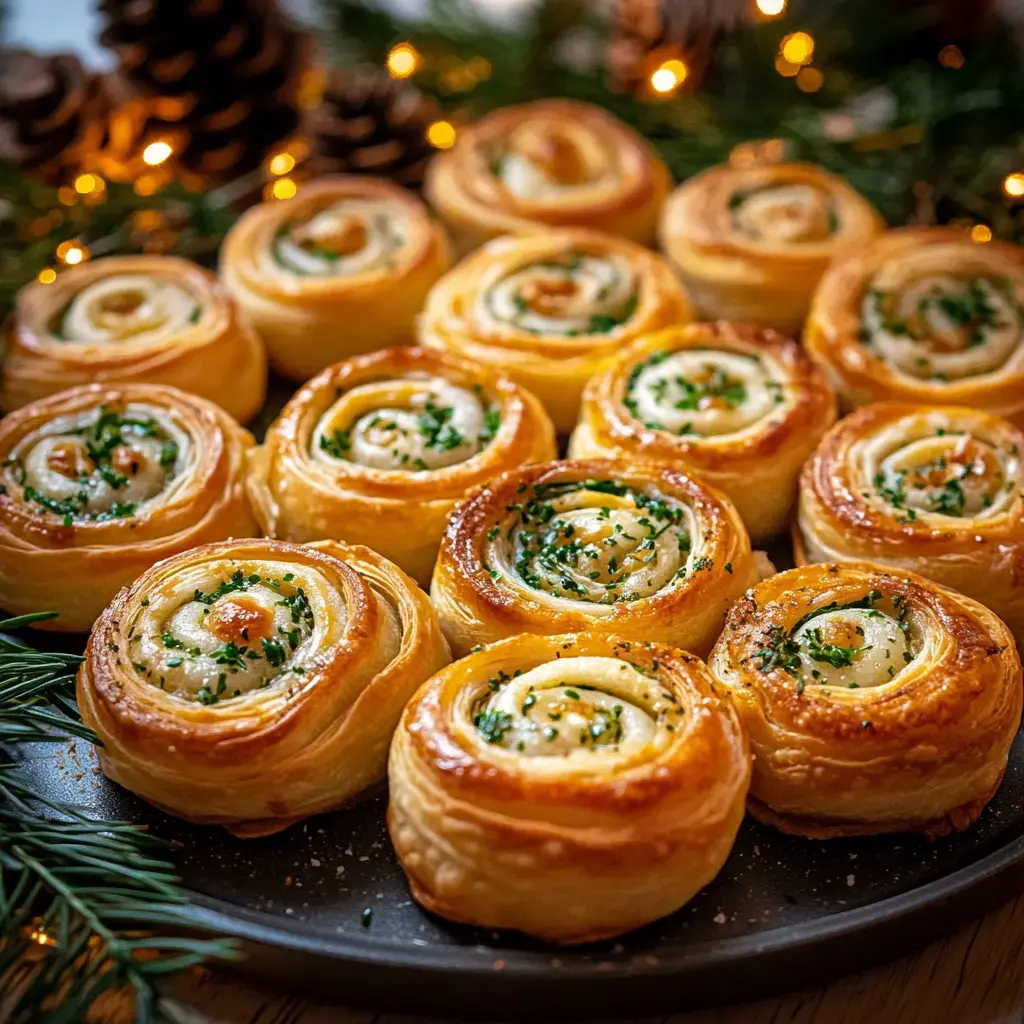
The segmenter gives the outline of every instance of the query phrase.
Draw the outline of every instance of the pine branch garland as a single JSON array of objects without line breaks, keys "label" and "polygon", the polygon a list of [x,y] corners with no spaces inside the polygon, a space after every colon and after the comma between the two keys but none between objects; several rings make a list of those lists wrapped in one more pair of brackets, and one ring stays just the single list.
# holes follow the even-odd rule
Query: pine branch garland
[{"label": "pine branch garland", "polygon": [[93,821],[78,808],[45,797],[23,781],[19,773],[18,752],[25,744],[74,737],[96,743],[98,738],[80,722],[73,700],[74,678],[81,656],[39,652],[8,633],[53,616],[45,613],[0,621],[0,993],[0,1018],[16,1024],[77,1024],[102,993],[128,984],[134,992],[136,1022],[162,1021],[154,982],[160,977],[215,957],[230,957],[230,942],[175,934],[188,928],[185,894],[165,854],[166,844],[133,823]]}]

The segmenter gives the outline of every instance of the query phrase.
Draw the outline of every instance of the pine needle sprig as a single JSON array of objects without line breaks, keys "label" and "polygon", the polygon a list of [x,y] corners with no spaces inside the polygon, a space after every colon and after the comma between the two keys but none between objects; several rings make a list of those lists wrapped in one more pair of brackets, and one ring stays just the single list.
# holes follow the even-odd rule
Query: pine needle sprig
[{"label": "pine needle sprig", "polygon": [[162,1020],[155,983],[158,978],[212,958],[229,958],[234,953],[231,942],[188,935],[187,897],[166,855],[166,843],[130,822],[94,821],[79,807],[45,797],[20,776],[16,750],[28,743],[75,737],[97,743],[97,738],[80,720],[72,697],[80,655],[39,652],[8,633],[52,616],[36,615],[0,621],[0,993],[0,1018],[16,1023],[76,1024],[98,997],[110,989],[131,986],[135,1001],[135,1020],[144,1023]]}]

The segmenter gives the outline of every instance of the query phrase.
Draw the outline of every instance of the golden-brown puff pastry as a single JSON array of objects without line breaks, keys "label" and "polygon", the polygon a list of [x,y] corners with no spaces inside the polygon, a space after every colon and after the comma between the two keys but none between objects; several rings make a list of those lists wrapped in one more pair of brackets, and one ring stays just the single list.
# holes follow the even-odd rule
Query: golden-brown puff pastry
[{"label": "golden-brown puff pastry", "polygon": [[748,536],[735,507],[719,492],[679,470],[640,461],[576,460],[543,464],[509,472],[463,499],[451,513],[431,585],[431,596],[454,655],[462,656],[476,645],[521,633],[608,632],[633,640],[650,639],[706,654],[719,634],[728,605],[772,568],[761,553],[752,554]]},{"label": "golden-brown puff pastry", "polygon": [[569,944],[611,937],[676,911],[717,874],[729,853],[742,817],[751,770],[747,741],[728,702],[719,699],[707,668],[694,656],[658,644],[581,634],[513,637],[462,660],[434,676],[410,702],[395,737],[389,762],[390,805],[387,818],[393,843],[417,902],[448,919],[487,927],[515,929],[551,942]]},{"label": "golden-brown puff pastry", "polygon": [[164,256],[120,256],[102,258],[62,272],[53,284],[34,282],[23,288],[5,328],[4,353],[0,367],[0,406],[7,412],[70,387],[92,383],[149,383],[169,385],[214,401],[242,423],[253,417],[264,402],[266,386],[266,358],[261,344],[231,298],[209,272],[186,260]]},{"label": "golden-brown puff pastry", "polygon": [[755,817],[789,832],[815,838],[913,830],[936,836],[971,826],[998,787],[1022,713],[1021,667],[1011,635],[1003,623],[983,605],[910,573],[890,571],[869,563],[827,563],[790,570],[763,581],[735,605],[710,661],[711,671],[728,690],[750,737],[755,763],[748,808]]},{"label": "golden-brown puff pastry", "polygon": [[648,245],[654,241],[658,213],[672,183],[667,167],[657,153],[638,133],[602,108],[579,102],[556,98],[495,110],[471,126],[461,129],[454,147],[433,157],[424,187],[429,201],[448,226],[461,254],[499,235],[573,226],[599,229]]},{"label": "golden-brown puff pastry", "polygon": [[331,543],[298,546],[271,539],[204,545],[157,564],[117,597],[96,623],[78,679],[77,693],[83,719],[103,741],[98,753],[104,775],[164,810],[193,822],[224,825],[240,836],[276,832],[302,817],[337,808],[384,776],[388,745],[405,703],[418,686],[450,659],[426,595],[398,568],[368,548]]},{"label": "golden-brown puff pastry", "polygon": [[664,203],[659,230],[661,246],[680,273],[702,318],[750,321],[792,333],[802,327],[815,287],[832,260],[839,254],[861,247],[885,226],[880,216],[846,181],[813,164],[780,164],[745,168],[723,165],[699,173],[678,187]]},{"label": "golden-brown puff pastry", "polygon": [[845,409],[881,400],[968,406],[1003,415],[1024,427],[1024,248],[1001,242],[975,243],[956,228],[919,228],[890,231],[833,266],[820,283],[803,337],[808,353],[825,370]]},{"label": "golden-brown puff pastry", "polygon": [[796,343],[769,330],[721,322],[713,324],[691,324],[643,336],[618,356],[608,369],[591,380],[584,393],[580,422],[569,443],[569,457],[608,457],[630,461],[640,458],[675,467],[686,466],[726,493],[736,505],[755,544],[783,530],[795,501],[800,467],[836,417],[834,394]]},{"label": "golden-brown puff pastry", "polygon": [[560,433],[568,433],[575,424],[583,387],[626,343],[655,329],[691,319],[688,298],[665,262],[657,255],[619,238],[587,231],[569,230],[494,240],[457,265],[432,289],[419,324],[422,343],[500,367],[540,398]]},{"label": "golden-brown puff pastry", "polygon": [[259,533],[245,490],[246,455],[253,438],[217,405],[173,388],[144,384],[96,385],[71,389],[30,404],[0,421],[0,607],[17,615],[45,609],[59,612],[59,617],[40,626],[70,632],[87,631],[114,595],[157,561],[202,543]]},{"label": "golden-brown puff pastry", "polygon": [[424,586],[428,585],[449,510],[466,491],[513,467],[555,457],[554,429],[537,399],[494,370],[447,354],[422,349],[398,348],[365,355],[327,369],[298,391],[267,433],[264,445],[254,453],[250,490],[261,524],[269,535],[296,542],[332,538],[366,544],[394,561]]},{"label": "golden-brown puff pastry", "polygon": [[414,321],[431,286],[451,264],[446,234],[415,195],[382,179],[338,176],[303,184],[297,197],[286,201],[269,201],[252,208],[240,218],[225,239],[221,262],[222,278],[263,339],[273,367],[293,380],[305,380],[330,364],[356,354],[414,340]]},{"label": "golden-brown puff pastry", "polygon": [[912,571],[980,600],[1005,620],[1020,641],[1024,641],[1024,435],[1004,419],[979,411],[963,408],[878,403],[852,413],[831,430],[805,466],[801,482],[798,518],[795,530],[797,562],[865,559]]}]

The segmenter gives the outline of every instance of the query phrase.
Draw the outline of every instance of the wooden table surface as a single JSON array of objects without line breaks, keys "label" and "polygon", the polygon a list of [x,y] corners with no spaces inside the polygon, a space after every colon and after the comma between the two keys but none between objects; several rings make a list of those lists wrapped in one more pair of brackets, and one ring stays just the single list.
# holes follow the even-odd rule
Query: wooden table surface
[{"label": "wooden table surface", "polygon": [[[903,959],[848,977],[833,984],[780,997],[730,1007],[645,1019],[643,1024],[888,1024],[1019,1024],[1024,1021],[1024,895],[991,914]],[[437,1024],[437,1020],[346,1009],[296,995],[262,988],[212,971],[197,970],[167,981],[168,1010],[183,1024],[401,1024]]]}]

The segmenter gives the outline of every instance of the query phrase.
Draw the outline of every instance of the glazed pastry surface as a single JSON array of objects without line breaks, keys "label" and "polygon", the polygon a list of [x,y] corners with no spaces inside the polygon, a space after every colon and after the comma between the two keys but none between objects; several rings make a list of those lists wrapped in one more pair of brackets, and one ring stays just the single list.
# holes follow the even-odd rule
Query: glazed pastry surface
[{"label": "glazed pastry surface", "polygon": [[450,661],[427,597],[394,565],[368,549],[334,543],[295,545],[267,539],[204,545],[157,564],[119,594],[95,624],[76,688],[83,719],[103,740],[98,754],[103,774],[162,809],[193,822],[223,825],[242,837],[273,833],[308,815],[338,808],[384,776],[388,745],[405,702],[425,679]]},{"label": "glazed pastry surface", "polygon": [[363,352],[413,341],[415,319],[431,286],[449,266],[450,256],[446,235],[414,194],[380,178],[337,176],[303,184],[296,198],[285,201],[267,201],[246,211],[226,237],[221,264],[222,278],[265,342],[272,366],[289,379],[304,381],[331,364]]},{"label": "glazed pastry surface", "polygon": [[954,228],[914,228],[889,231],[858,252],[836,263],[820,283],[803,340],[809,354],[824,369],[846,410],[881,400],[968,406],[1004,416],[1024,425],[1024,346],[1022,342],[1024,291],[1024,249],[1001,241],[979,245]]},{"label": "glazed pastry surface", "polygon": [[998,788],[1021,716],[1021,667],[1010,631],[990,610],[970,599],[917,576],[866,563],[808,565],[766,579],[736,604],[709,662],[712,673],[728,691],[751,740],[755,763],[748,808],[755,817],[792,833],[815,838],[912,830],[935,836],[970,827]]},{"label": "glazed pastry surface", "polygon": [[716,166],[698,174],[676,188],[664,204],[659,230],[661,247],[681,275],[702,318],[747,321],[789,332],[798,331],[804,323],[814,290],[832,260],[846,252],[856,252],[885,226],[874,207],[842,179],[813,164],[777,164],[757,167]]},{"label": "glazed pastry surface", "polygon": [[251,435],[215,404],[166,386],[131,384],[117,386],[93,385],[71,389],[23,407],[0,421],[0,607],[14,615],[52,609],[60,616],[40,626],[67,632],[86,632],[119,589],[161,559],[212,540],[255,535],[259,531],[245,489],[246,456],[253,443]]},{"label": "glazed pastry surface", "polygon": [[1007,623],[1018,638],[1024,638],[1024,470],[1021,460],[1024,435],[1003,418],[967,408],[878,403],[851,414],[830,431],[803,469],[797,522],[794,528],[797,562],[867,559],[913,571],[983,602]]},{"label": "glazed pastry surface", "polygon": [[603,631],[632,640],[652,639],[706,654],[720,632],[729,604],[766,573],[767,559],[754,552],[735,507],[725,497],[696,478],[660,465],[599,460],[571,460],[535,465],[507,473],[470,494],[451,513],[431,584],[431,596],[453,653],[460,658],[477,645],[520,633],[552,634],[573,631]]},{"label": "glazed pastry surface", "polygon": [[834,394],[796,343],[769,330],[721,322],[670,328],[640,338],[620,354],[605,371],[592,379],[584,392],[580,421],[568,446],[570,457],[640,458],[672,467],[687,466],[734,501],[755,544],[783,530],[794,505],[800,468],[836,416]]},{"label": "glazed pastry surface", "polygon": [[209,272],[184,259],[164,256],[104,257],[62,272],[54,284],[34,282],[22,289],[5,327],[5,349],[0,368],[0,405],[7,412],[68,388],[93,383],[113,384],[147,383],[173,386],[215,402],[242,423],[253,417],[264,402],[266,387],[266,358],[260,343],[230,297]]},{"label": "glazed pastry surface", "polygon": [[502,369],[540,398],[560,433],[568,433],[576,422],[582,390],[588,379],[604,368],[625,344],[652,330],[691,319],[688,299],[666,264],[658,256],[631,243],[607,235],[575,230],[497,239],[456,265],[431,291],[418,327],[424,345],[469,357]]},{"label": "glazed pastry surface", "polygon": [[467,491],[508,469],[554,456],[554,431],[538,400],[495,370],[445,353],[403,347],[370,354],[328,368],[298,391],[268,430],[264,445],[254,453],[250,489],[260,522],[267,534],[295,542],[335,538],[370,546],[398,564],[424,586],[428,584],[449,510]]},{"label": "glazed pastry surface", "polygon": [[604,110],[588,104],[566,100],[545,100],[493,111],[474,124],[460,130],[454,148],[436,155],[430,166],[425,187],[428,200],[449,227],[461,254],[499,235],[573,226],[597,229],[622,236],[644,245],[653,243],[659,209],[672,183],[664,162],[638,133]]},{"label": "glazed pastry surface", "polygon": [[512,637],[463,659],[433,677],[407,706],[390,753],[388,830],[418,903],[453,921],[517,930],[555,943],[578,943],[617,935],[677,910],[716,875],[729,853],[742,817],[751,766],[746,739],[729,704],[719,699],[707,668],[694,656],[653,643],[582,634]]}]

